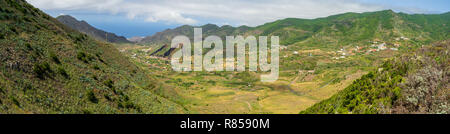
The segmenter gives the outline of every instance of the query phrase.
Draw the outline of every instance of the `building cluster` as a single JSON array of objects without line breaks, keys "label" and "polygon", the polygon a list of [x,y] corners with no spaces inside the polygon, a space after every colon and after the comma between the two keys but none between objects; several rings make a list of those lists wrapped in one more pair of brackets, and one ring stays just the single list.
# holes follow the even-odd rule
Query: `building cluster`
[{"label": "building cluster", "polygon": [[[336,56],[331,58],[336,60],[340,59],[344,59],[348,57],[348,56],[352,56],[358,54],[369,54],[375,52],[385,51],[387,50],[396,51],[400,50],[398,49],[401,45],[398,43],[389,43],[378,41],[370,41],[371,45],[367,47],[359,46],[352,48],[345,47],[340,49],[336,51]],[[403,37],[399,37],[395,39],[399,41],[402,40],[409,40],[409,38]]]}]

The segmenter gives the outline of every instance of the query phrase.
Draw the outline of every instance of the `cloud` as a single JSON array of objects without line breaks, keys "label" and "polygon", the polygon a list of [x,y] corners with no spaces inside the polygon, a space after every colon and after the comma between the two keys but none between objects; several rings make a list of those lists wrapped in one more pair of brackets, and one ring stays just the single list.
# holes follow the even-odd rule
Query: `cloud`
[{"label": "cloud", "polygon": [[[251,26],[259,25],[279,19],[288,18],[312,18],[325,17],[331,15],[348,12],[365,12],[386,9],[382,6],[371,4],[366,4],[353,0],[289,0],[209,0],[119,0],[26,0],[37,7],[46,10],[59,11],[76,11],[99,12],[105,12],[113,14],[125,14],[128,18],[133,19],[137,17],[145,18],[144,20],[150,22],[163,22],[181,24],[197,24],[203,20],[222,20],[232,24],[247,24]],[[222,24],[225,22],[214,22]]]}]

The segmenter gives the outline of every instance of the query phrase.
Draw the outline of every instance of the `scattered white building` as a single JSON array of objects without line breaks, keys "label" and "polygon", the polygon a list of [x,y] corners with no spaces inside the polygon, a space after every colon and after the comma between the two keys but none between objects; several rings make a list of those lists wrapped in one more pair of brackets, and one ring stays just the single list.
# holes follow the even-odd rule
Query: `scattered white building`
[{"label": "scattered white building", "polygon": [[142,49],[141,51],[145,52],[146,53],[150,52],[152,49],[150,48],[146,49]]},{"label": "scattered white building", "polygon": [[378,46],[378,51],[385,50],[387,49],[386,44],[387,43],[383,43],[379,45]]},{"label": "scattered white building", "polygon": [[409,38],[405,37],[401,36],[403,37],[395,38],[396,41],[405,40],[409,40]]},{"label": "scattered white building", "polygon": [[401,36],[403,37],[399,37],[403,40],[409,40],[409,38],[405,37]]},{"label": "scattered white building", "polygon": [[357,47],[353,50],[355,51],[359,51],[361,48],[359,46],[355,46]]}]

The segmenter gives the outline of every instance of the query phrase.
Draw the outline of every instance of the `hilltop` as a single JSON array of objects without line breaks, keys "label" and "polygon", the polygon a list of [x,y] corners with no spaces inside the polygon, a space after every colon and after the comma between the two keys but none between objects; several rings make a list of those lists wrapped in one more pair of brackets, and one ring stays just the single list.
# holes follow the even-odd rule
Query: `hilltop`
[{"label": "hilltop", "polygon": [[105,41],[113,43],[132,43],[125,38],[126,37],[121,36],[117,36],[116,34],[104,31],[96,28],[92,26],[85,21],[79,21],[75,18],[69,15],[60,15],[62,16],[58,16],[56,19],[62,23],[74,29],[93,37],[98,40]]},{"label": "hilltop", "polygon": [[[160,94],[153,92],[162,89],[169,92],[172,88],[157,81],[145,71],[131,62],[110,44],[97,40],[66,26],[55,19],[30,5],[24,0],[1,0],[0,5],[0,53],[0,113],[187,113],[186,109],[181,106],[178,101],[170,100]],[[170,95],[176,97],[176,93]]]}]

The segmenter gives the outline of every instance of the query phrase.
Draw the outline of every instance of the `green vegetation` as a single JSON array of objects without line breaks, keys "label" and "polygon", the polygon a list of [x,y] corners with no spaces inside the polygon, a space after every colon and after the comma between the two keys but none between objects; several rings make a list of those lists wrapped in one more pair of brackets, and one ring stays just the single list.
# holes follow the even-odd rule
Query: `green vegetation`
[{"label": "green vegetation", "polygon": [[377,70],[370,73],[355,81],[349,86],[329,99],[323,101],[309,108],[301,113],[305,114],[310,113],[326,113],[330,114],[341,113],[356,113],[365,114],[388,113],[450,113],[448,101],[449,97],[448,80],[450,74],[448,74],[450,59],[448,52],[449,48],[449,41],[444,43],[420,49],[414,55],[410,54],[387,61]]},{"label": "green vegetation", "polygon": [[[51,52],[50,53],[50,57],[55,63],[60,64],[61,64],[61,62],[55,53]],[[27,48],[31,48],[31,45],[27,44]]]},{"label": "green vegetation", "polygon": [[0,113],[117,113],[188,113],[187,109],[177,103],[154,92],[152,88],[165,84],[155,80],[148,72],[141,69],[131,62],[110,44],[96,40],[86,35],[69,28],[50,16],[35,8],[23,0],[0,0],[0,61],[0,85],[1,89],[0,96]]},{"label": "green vegetation", "polygon": [[46,77],[50,77],[51,76],[53,72],[50,67],[50,65],[46,62],[42,63],[36,63],[33,68],[34,73],[35,73],[38,78],[43,79]]},{"label": "green vegetation", "polygon": [[[263,83],[258,79],[262,72],[175,72],[171,70],[169,57],[175,50],[167,46],[175,35],[184,35],[193,38],[193,27],[187,25],[174,29],[164,31],[143,40],[144,46],[121,44],[116,46],[120,52],[112,45],[92,38],[68,27],[22,0],[1,0],[0,5],[0,65],[0,113],[165,113],[255,113],[259,114],[284,113],[352,113],[449,113],[448,76],[449,63],[448,52],[448,42],[429,45],[449,38],[449,13],[437,15],[412,15],[394,12],[390,10],[366,13],[349,13],[316,19],[299,19],[291,18],[280,20],[255,27],[245,27],[217,26],[212,24],[202,25],[204,36],[217,35],[222,38],[227,35],[279,35],[282,47],[280,51],[280,79],[273,83]],[[210,50],[205,48],[204,53]]]},{"label": "green vegetation", "polygon": [[81,51],[77,53],[77,59],[82,61],[86,63],[88,63],[93,60],[93,57],[89,55],[88,55],[84,52]]},{"label": "green vegetation", "polygon": [[67,72],[64,68],[60,67],[58,67],[58,70],[57,68],[59,74],[65,78],[68,79],[70,78],[69,74]]},{"label": "green vegetation", "polygon": [[[121,45],[117,46],[138,65],[152,72],[154,76],[172,86],[174,90],[166,91],[156,91],[183,97],[182,104],[193,112],[206,113],[298,113],[317,103],[327,99],[339,92],[344,90],[352,94],[342,96],[348,99],[342,102],[344,106],[327,106],[328,112],[311,110],[307,113],[382,113],[379,107],[391,107],[403,98],[405,88],[400,86],[406,82],[409,71],[403,72],[413,65],[405,64],[406,68],[398,68],[397,62],[391,57],[397,57],[437,41],[448,39],[449,23],[449,14],[431,15],[410,15],[387,10],[383,11],[364,13],[349,13],[316,19],[301,19],[291,18],[280,20],[255,27],[236,27],[227,26],[219,27],[212,24],[202,25],[204,36],[217,35],[222,38],[226,35],[273,35],[280,36],[280,79],[274,83],[261,83],[258,79],[261,72],[199,72],[179,73],[171,71],[169,57],[172,50],[166,46],[175,35],[185,35],[192,38],[194,26],[184,26],[164,31],[146,38],[142,43],[147,46]],[[433,30],[428,27],[432,27],[440,30]],[[442,62],[440,57],[435,59]],[[329,102],[339,101],[331,99]],[[209,49],[204,49],[205,54]],[[384,70],[379,72],[380,67]]]},{"label": "green vegetation", "polygon": [[98,99],[97,98],[92,90],[90,90],[87,94],[87,96],[90,102],[91,101],[93,103],[98,103]]}]

